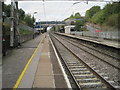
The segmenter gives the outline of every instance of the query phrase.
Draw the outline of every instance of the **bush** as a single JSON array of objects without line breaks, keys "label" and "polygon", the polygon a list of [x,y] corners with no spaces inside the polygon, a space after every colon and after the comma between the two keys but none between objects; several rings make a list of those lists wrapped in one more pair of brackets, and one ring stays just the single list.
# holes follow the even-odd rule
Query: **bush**
[{"label": "bush", "polygon": [[20,34],[23,35],[33,34],[33,31],[31,31],[24,29],[20,29]]},{"label": "bush", "polygon": [[120,14],[120,13],[118,14],[114,14],[108,17],[108,18],[106,22],[107,25],[115,27],[118,27],[118,17]]},{"label": "bush", "polygon": [[100,6],[99,6],[93,6],[93,7],[86,11],[85,17],[86,21],[90,21],[93,16],[102,9],[100,9]]},{"label": "bush", "polygon": [[84,21],[78,20],[75,22],[75,29],[76,31],[80,31],[82,26],[84,26]]}]

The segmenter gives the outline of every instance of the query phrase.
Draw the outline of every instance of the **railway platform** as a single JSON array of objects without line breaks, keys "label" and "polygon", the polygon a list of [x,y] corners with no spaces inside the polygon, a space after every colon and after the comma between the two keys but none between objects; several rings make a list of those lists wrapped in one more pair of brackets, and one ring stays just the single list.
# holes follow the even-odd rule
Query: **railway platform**
[{"label": "railway platform", "polygon": [[19,77],[14,86],[14,88],[34,88],[32,89],[36,88],[39,89],[44,88],[42,89],[46,88],[50,89],[61,88],[68,88],[68,86],[66,82],[65,77],[62,70],[61,71],[61,67],[55,55],[55,53],[51,43],[49,39],[49,38],[48,34],[44,34],[43,37],[38,46],[34,52],[31,57],[28,61],[20,76]]},{"label": "railway platform", "polygon": [[75,38],[87,41],[95,43],[100,44],[107,46],[112,47],[119,49],[120,49],[120,42],[109,40],[107,40],[99,38],[85,37],[87,36],[74,35],[62,33],[58,33],[56,34],[65,35],[66,36]]}]

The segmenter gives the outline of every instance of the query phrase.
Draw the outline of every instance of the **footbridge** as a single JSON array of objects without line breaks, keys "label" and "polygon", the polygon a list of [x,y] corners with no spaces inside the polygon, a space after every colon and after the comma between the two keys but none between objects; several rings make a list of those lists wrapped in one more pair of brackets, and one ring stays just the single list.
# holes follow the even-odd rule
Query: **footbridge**
[{"label": "footbridge", "polygon": [[56,29],[60,28],[61,26],[65,25],[65,22],[63,21],[39,21],[41,22],[37,22],[36,21],[35,26],[36,31],[40,31],[39,32],[46,30],[47,27],[51,27],[55,26]]},{"label": "footbridge", "polygon": [[45,27],[59,25],[57,26],[65,25],[65,22],[63,21],[39,21],[41,22],[36,22],[35,25],[37,27]]}]

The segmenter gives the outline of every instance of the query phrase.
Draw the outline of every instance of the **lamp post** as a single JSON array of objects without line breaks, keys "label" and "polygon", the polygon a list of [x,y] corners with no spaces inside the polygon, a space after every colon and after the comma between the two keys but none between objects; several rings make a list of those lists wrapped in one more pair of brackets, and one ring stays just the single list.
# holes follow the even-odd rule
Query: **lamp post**
[{"label": "lamp post", "polygon": [[[35,27],[33,30],[33,40],[35,37]],[[33,17],[34,19],[34,15],[38,13],[36,12],[33,13]]]}]

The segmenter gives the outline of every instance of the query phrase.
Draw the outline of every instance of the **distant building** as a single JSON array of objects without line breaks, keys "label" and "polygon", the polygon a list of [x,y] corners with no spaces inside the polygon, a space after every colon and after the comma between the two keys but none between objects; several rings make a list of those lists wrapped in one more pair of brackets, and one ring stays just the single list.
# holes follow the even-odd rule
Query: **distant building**
[{"label": "distant building", "polygon": [[78,19],[69,19],[65,20],[65,33],[68,34],[72,34],[70,33],[75,31],[75,22],[78,20],[84,21],[84,18],[80,18]]},{"label": "distant building", "polygon": [[69,26],[65,26],[65,33],[68,34],[70,34],[73,30],[74,32],[74,29],[75,25],[67,25]]},{"label": "distant building", "polygon": [[77,19],[67,19],[65,22],[66,27],[68,25],[75,25],[75,22],[78,20],[84,21],[84,18],[81,18]]}]

